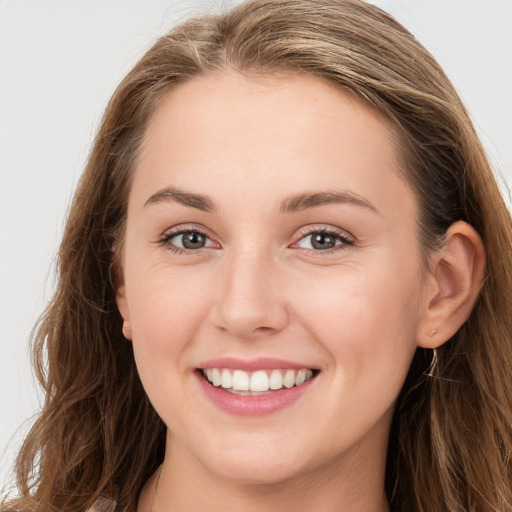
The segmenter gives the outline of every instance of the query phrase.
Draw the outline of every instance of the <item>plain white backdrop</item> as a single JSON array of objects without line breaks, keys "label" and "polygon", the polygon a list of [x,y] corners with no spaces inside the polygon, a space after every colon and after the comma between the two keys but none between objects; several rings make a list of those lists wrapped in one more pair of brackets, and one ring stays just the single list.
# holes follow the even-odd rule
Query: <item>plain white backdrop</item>
[{"label": "plain white backdrop", "polygon": [[[17,448],[41,402],[30,369],[28,344],[31,328],[51,296],[54,284],[52,271],[55,256],[73,189],[83,167],[103,110],[117,84],[158,35],[165,33],[172,25],[204,10],[214,11],[235,4],[240,0],[73,0],[0,0],[0,489],[5,482]],[[512,184],[512,0],[479,0],[372,0],[403,23],[436,57],[458,89],[469,110],[487,149],[496,172],[504,176],[503,189],[507,196],[505,181]]]}]

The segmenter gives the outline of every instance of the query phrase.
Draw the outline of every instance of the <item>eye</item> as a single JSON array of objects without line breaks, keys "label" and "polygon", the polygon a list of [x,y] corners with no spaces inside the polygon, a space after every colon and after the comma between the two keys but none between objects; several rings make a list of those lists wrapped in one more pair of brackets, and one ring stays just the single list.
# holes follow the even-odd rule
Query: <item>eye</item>
[{"label": "eye", "polygon": [[175,234],[169,239],[169,242],[178,247],[188,249],[199,249],[205,247],[208,239],[205,235],[197,231],[188,231]]},{"label": "eye", "polygon": [[204,233],[195,229],[191,229],[187,230],[182,230],[173,232],[165,235],[160,241],[160,243],[173,252],[182,253],[190,251],[199,251],[205,248],[218,248],[219,246],[214,242]]},{"label": "eye", "polygon": [[306,234],[292,246],[304,249],[316,251],[328,251],[330,252],[334,250],[341,249],[354,244],[353,239],[343,232],[334,231],[325,229],[310,231]]}]

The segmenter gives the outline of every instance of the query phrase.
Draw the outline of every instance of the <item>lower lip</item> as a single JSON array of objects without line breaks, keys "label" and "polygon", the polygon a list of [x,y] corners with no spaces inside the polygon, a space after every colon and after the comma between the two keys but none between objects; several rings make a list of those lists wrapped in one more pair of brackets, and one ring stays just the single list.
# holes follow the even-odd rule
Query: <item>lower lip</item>
[{"label": "lower lip", "polygon": [[312,378],[300,385],[263,395],[251,396],[234,394],[227,391],[220,387],[215,387],[208,382],[199,372],[195,373],[204,391],[213,404],[222,410],[233,415],[246,416],[260,416],[272,414],[289,406],[298,400],[310,387],[313,382],[316,378]]}]

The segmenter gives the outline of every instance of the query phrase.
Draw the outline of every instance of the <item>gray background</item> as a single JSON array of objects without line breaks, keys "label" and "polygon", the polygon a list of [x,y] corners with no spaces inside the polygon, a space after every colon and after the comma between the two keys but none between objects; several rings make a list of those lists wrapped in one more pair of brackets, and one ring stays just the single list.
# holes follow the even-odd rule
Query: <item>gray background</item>
[{"label": "gray background", "polygon": [[[213,11],[238,1],[98,0],[0,0],[0,420],[0,489],[5,481],[17,448],[40,401],[29,366],[28,341],[31,328],[51,295],[53,284],[52,266],[73,189],[82,168],[102,112],[116,85],[154,39],[175,23],[206,8]],[[376,4],[393,14],[434,54],[457,87],[471,114],[496,170],[512,184],[512,30],[512,0],[374,0]]]}]

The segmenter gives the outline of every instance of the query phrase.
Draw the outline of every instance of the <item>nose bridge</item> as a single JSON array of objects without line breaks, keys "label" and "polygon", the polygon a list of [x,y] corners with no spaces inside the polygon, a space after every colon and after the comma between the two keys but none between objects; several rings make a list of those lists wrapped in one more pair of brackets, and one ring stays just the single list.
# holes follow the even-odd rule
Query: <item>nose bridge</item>
[{"label": "nose bridge", "polygon": [[278,264],[272,255],[259,249],[245,247],[233,252],[226,260],[221,278],[222,282],[219,290],[216,320],[218,326],[230,332],[238,338],[248,338],[267,333],[277,332],[286,325],[288,316],[284,291],[280,284]]}]

